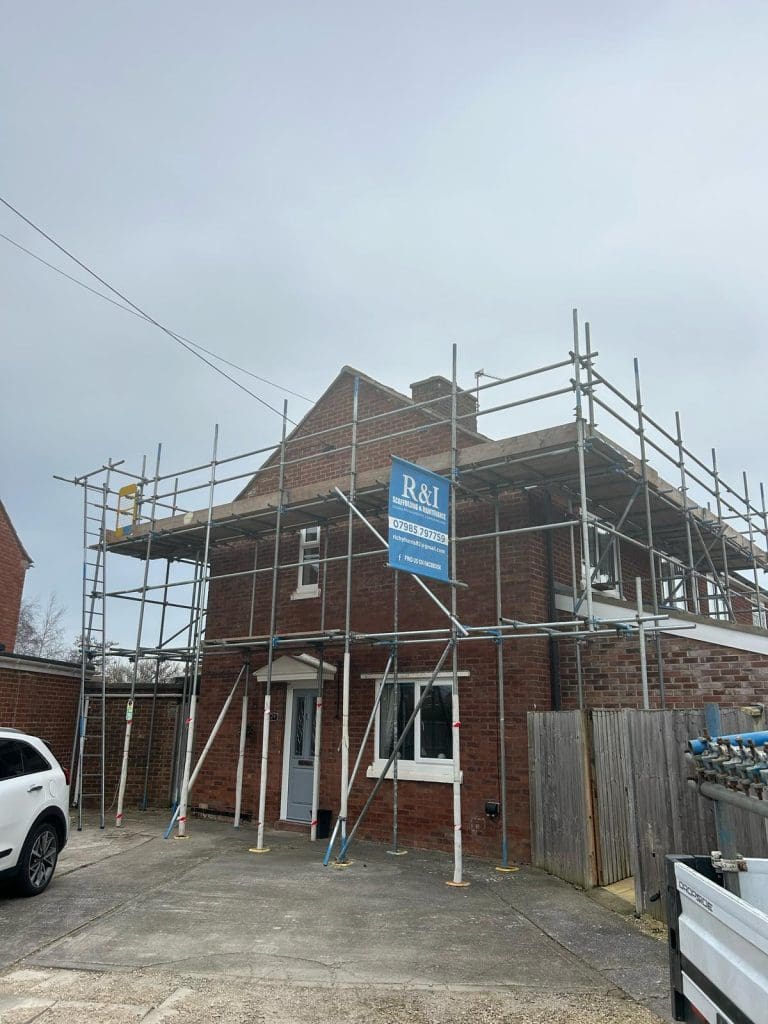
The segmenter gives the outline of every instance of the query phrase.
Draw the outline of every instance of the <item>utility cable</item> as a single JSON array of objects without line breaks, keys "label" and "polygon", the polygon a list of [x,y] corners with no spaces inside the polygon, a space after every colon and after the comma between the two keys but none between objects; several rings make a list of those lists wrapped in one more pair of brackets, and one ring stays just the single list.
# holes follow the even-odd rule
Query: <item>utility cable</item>
[{"label": "utility cable", "polygon": [[[281,412],[212,362],[195,349],[195,343],[191,343],[162,324],[104,279],[4,198],[0,195],[0,202],[8,209],[101,284],[119,298],[139,316],[153,325],[238,388],[277,415],[283,417]],[[296,425],[295,421],[286,417],[291,424]]]},{"label": "utility cable", "polygon": [[[4,240],[51,270],[99,298],[111,304],[117,308],[142,320],[146,319],[142,314],[92,287],[81,280],[67,273],[58,267],[24,246],[14,239],[0,232],[0,238]],[[187,343],[211,356],[217,360],[257,380],[311,404],[313,400],[293,390],[261,376],[247,369],[236,364],[178,332],[169,332],[176,338]]]}]

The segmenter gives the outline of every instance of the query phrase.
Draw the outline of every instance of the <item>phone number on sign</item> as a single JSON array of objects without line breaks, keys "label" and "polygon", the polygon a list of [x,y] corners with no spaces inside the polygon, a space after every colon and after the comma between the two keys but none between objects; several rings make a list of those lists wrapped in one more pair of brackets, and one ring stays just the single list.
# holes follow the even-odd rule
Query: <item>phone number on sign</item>
[{"label": "phone number on sign", "polygon": [[389,529],[403,533],[407,533],[420,538],[442,544],[448,544],[448,537],[446,533],[434,530],[405,520],[389,517]]}]

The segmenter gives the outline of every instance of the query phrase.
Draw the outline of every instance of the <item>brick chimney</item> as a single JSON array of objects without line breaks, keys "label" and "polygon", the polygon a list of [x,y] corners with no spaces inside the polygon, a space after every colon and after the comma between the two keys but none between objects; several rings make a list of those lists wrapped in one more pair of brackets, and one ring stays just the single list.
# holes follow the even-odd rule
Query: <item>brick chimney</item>
[{"label": "brick chimney", "polygon": [[[443,401],[434,401],[426,408],[445,418],[450,418],[451,412],[451,382],[442,376],[436,375],[410,384],[413,402],[419,403],[441,398]],[[477,400],[474,394],[459,387],[457,397],[457,407],[459,419],[459,425],[476,432],[477,428]]]}]

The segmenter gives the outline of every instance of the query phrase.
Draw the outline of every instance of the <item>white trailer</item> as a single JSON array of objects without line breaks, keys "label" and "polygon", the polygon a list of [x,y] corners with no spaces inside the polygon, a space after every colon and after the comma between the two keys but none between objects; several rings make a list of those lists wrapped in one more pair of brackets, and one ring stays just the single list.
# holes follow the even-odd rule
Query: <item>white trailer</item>
[{"label": "white trailer", "polygon": [[[667,903],[669,930],[672,1009],[674,1019],[680,1021],[706,1021],[710,1024],[768,1024],[768,859],[739,858],[735,861],[725,861],[716,853],[709,857],[679,856],[667,857]],[[738,896],[723,886],[729,872],[735,872],[738,882]]]}]

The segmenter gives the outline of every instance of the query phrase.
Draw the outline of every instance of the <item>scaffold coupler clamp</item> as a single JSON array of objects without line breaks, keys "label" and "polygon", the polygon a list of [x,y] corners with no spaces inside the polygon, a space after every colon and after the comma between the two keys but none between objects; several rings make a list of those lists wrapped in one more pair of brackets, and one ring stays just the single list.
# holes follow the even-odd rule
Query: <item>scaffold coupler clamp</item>
[{"label": "scaffold coupler clamp", "polygon": [[723,858],[721,851],[712,851],[711,856],[712,867],[718,872],[723,873],[729,873],[746,872],[748,869],[746,861],[742,856],[737,854],[735,858]]},{"label": "scaffold coupler clamp", "polygon": [[497,629],[492,629],[488,631],[489,635],[493,637],[493,643],[497,645],[497,646],[502,644],[502,635],[501,630]]}]

